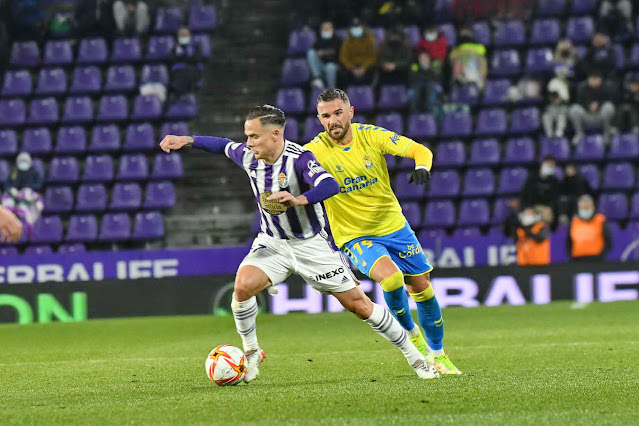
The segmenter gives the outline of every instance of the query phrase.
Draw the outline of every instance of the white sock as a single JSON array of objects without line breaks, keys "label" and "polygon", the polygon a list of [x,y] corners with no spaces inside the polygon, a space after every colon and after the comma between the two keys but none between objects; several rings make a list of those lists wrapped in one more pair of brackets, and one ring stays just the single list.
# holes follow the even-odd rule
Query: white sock
[{"label": "white sock", "polygon": [[415,324],[413,329],[408,331],[408,335],[411,337],[417,336],[417,335],[421,334],[421,329],[420,331],[419,325]]},{"label": "white sock", "polygon": [[364,321],[368,323],[375,331],[401,350],[410,365],[413,366],[416,361],[424,359],[422,354],[418,351],[409,339],[407,332],[393,316],[388,309],[386,309],[379,305],[374,303],[373,311],[370,317]]},{"label": "white sock", "polygon": [[431,350],[433,357],[437,357],[441,356],[446,354],[445,353],[442,346],[442,349],[438,350]]},{"label": "white sock", "polygon": [[231,306],[238,334],[240,335],[243,343],[243,348],[245,352],[259,347],[256,332],[256,319],[258,311],[258,307],[256,297],[254,296],[247,300],[242,302],[238,302],[233,295],[233,300]]}]

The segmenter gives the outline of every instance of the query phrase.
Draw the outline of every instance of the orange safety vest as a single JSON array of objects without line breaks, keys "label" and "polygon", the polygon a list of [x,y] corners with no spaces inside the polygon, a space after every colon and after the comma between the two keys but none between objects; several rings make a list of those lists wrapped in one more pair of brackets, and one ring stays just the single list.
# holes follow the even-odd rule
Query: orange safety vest
[{"label": "orange safety vest", "polygon": [[590,220],[586,221],[576,216],[572,220],[570,231],[570,237],[572,241],[571,257],[593,256],[601,254],[605,246],[605,242],[603,232],[605,217],[602,213],[598,213]]},{"label": "orange safety vest", "polygon": [[[527,237],[525,232],[522,228],[518,228],[517,231],[518,240],[517,245],[517,261],[518,265],[546,265],[550,263],[550,240],[549,238],[541,242],[537,242],[531,238]],[[532,226],[532,232],[536,234],[545,226],[546,226],[544,222],[538,222]]]}]

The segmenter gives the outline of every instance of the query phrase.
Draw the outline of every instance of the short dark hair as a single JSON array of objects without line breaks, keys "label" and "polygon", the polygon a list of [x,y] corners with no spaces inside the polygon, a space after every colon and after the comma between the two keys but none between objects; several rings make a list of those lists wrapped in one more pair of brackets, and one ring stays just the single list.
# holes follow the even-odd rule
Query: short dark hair
[{"label": "short dark hair", "polygon": [[251,108],[248,113],[245,119],[246,121],[257,118],[260,118],[260,124],[265,125],[272,124],[281,127],[285,127],[286,121],[285,113],[280,109],[271,105],[265,104],[266,105],[256,106]]},{"label": "short dark hair", "polygon": [[346,103],[350,104],[349,98],[345,91],[337,88],[329,88],[320,93],[317,99],[317,105],[321,102],[329,102],[336,99],[339,99]]}]

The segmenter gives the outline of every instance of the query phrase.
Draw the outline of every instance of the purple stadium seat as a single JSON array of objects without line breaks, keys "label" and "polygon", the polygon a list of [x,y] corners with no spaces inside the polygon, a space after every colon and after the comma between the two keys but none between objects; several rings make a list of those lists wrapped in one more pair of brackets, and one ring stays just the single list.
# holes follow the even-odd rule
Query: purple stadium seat
[{"label": "purple stadium seat", "polygon": [[72,157],[56,157],[50,162],[48,180],[49,183],[74,183],[78,181],[79,171],[79,166],[77,160]]},{"label": "purple stadium seat", "polygon": [[55,98],[51,97],[36,99],[31,101],[29,109],[29,123],[34,124],[53,124],[57,123],[59,116],[58,104]]},{"label": "purple stadium seat", "polygon": [[286,113],[289,114],[299,114],[305,112],[305,104],[304,93],[301,88],[284,88],[277,91],[276,105]]},{"label": "purple stadium seat", "polygon": [[86,182],[108,182],[113,180],[114,176],[114,171],[113,160],[111,156],[106,154],[101,155],[91,156],[86,157],[83,176],[82,180]]},{"label": "purple stadium seat", "polygon": [[76,154],[86,152],[86,133],[84,128],[80,126],[71,126],[69,127],[60,127],[57,134],[56,141],[55,153],[62,154]]},{"label": "purple stadium seat", "polygon": [[461,185],[459,174],[454,170],[441,170],[433,172],[431,181],[429,186],[428,197],[431,198],[455,198],[459,196]]},{"label": "purple stadium seat", "polygon": [[175,47],[175,38],[171,35],[161,35],[150,37],[148,44],[147,51],[145,59],[150,60],[165,60],[170,58]]},{"label": "purple stadium seat", "polygon": [[610,143],[610,147],[608,155],[608,159],[637,159],[639,156],[639,140],[636,135],[632,133],[626,134],[615,134]]},{"label": "purple stadium seat", "polygon": [[181,177],[183,173],[182,163],[182,159],[180,155],[176,153],[171,154],[159,153],[155,155],[153,167],[151,175],[151,179],[173,179]]},{"label": "purple stadium seat", "polygon": [[167,68],[165,64],[145,64],[142,69],[140,80],[140,84],[151,83],[161,83],[168,87],[169,81],[169,74]]},{"label": "purple stadium seat", "polygon": [[[397,161],[397,162],[394,167],[397,169],[406,170],[414,170],[415,164],[415,163],[414,159],[408,158],[396,157]],[[388,159],[385,155],[385,158],[388,165]],[[390,163],[393,164],[393,162]]]},{"label": "purple stadium seat", "polygon": [[639,192],[635,192],[631,198],[630,207],[630,213],[629,217],[632,219],[636,219],[639,218]]},{"label": "purple stadium seat", "polygon": [[114,211],[125,211],[136,210],[141,207],[142,199],[142,191],[140,185],[136,183],[116,183],[113,188],[111,196],[111,201],[109,205],[109,210]]},{"label": "purple stadium seat", "polygon": [[41,95],[52,95],[63,94],[67,89],[66,79],[67,80],[66,74],[62,68],[45,68],[40,70],[38,80],[38,84],[36,90],[36,94]]},{"label": "purple stadium seat", "polygon": [[450,227],[454,225],[456,220],[455,207],[452,201],[448,200],[435,200],[427,203],[424,217],[422,224],[426,227]]},{"label": "purple stadium seat", "polygon": [[579,174],[583,176],[587,180],[590,185],[592,189],[597,190],[600,186],[600,177],[599,170],[597,166],[593,164],[585,164],[578,167]]},{"label": "purple stadium seat", "polygon": [[122,95],[107,95],[100,98],[98,110],[97,121],[119,121],[126,120],[128,116],[128,107],[126,97]]},{"label": "purple stadium seat", "polygon": [[466,162],[466,153],[464,145],[461,141],[449,141],[440,143],[437,147],[437,151],[435,156],[435,160],[437,167],[447,166],[456,167],[464,166]]},{"label": "purple stadium seat", "polygon": [[142,53],[140,41],[138,38],[119,38],[114,40],[113,45],[113,49],[111,53],[111,62],[136,62],[142,58]]},{"label": "purple stadium seat", "polygon": [[167,135],[176,135],[183,136],[191,134],[188,127],[188,124],[184,122],[173,122],[169,123],[165,123],[161,126],[160,137],[159,141]]},{"label": "purple stadium seat", "polygon": [[604,190],[615,190],[620,189],[627,190],[633,188],[635,184],[635,171],[633,165],[627,162],[622,162],[620,163],[610,163],[605,166],[603,173],[603,180],[601,188]]},{"label": "purple stadium seat", "polygon": [[146,156],[139,154],[125,154],[120,159],[117,180],[124,181],[134,181],[147,179],[148,175],[148,162]]},{"label": "purple stadium seat", "polygon": [[457,237],[472,238],[477,237],[481,235],[481,231],[479,227],[473,226],[469,226],[471,227],[463,227],[455,228],[452,235],[453,237]]},{"label": "purple stadium seat", "polygon": [[86,252],[86,248],[84,244],[80,243],[76,243],[72,244],[62,244],[58,246],[57,253],[66,254],[70,254]]},{"label": "purple stadium seat", "polygon": [[534,107],[527,107],[525,108],[515,109],[512,113],[509,133],[514,134],[530,133],[538,131],[540,125],[539,112],[538,108]]},{"label": "purple stadium seat", "polygon": [[420,231],[418,235],[418,239],[422,244],[427,241],[435,240],[447,237],[446,236],[446,232],[444,228],[427,228]]},{"label": "purple stadium seat", "polygon": [[314,45],[316,40],[316,36],[315,31],[305,26],[304,28],[292,31],[289,36],[287,52],[288,55],[296,56],[305,54]]},{"label": "purple stadium seat", "polygon": [[87,96],[81,96],[79,97],[68,97],[65,102],[64,111],[62,121],[64,123],[85,123],[93,121],[93,101]]},{"label": "purple stadium seat", "polygon": [[639,68],[639,44],[634,43],[631,47],[627,64],[629,68]]},{"label": "purple stadium seat", "polygon": [[210,38],[208,34],[192,34],[194,45],[199,46],[201,55],[205,58],[210,58],[212,50]]},{"label": "purple stadium seat", "polygon": [[361,123],[359,124],[365,123],[369,120],[366,119],[366,115],[362,114],[355,113],[352,120],[352,123]]},{"label": "purple stadium seat", "polygon": [[78,189],[76,200],[75,211],[82,212],[100,212],[106,210],[107,198],[107,193],[103,184],[82,184]]},{"label": "purple stadium seat", "polygon": [[101,221],[99,239],[101,241],[122,241],[130,239],[131,229],[131,224],[130,217],[125,213],[108,213],[103,216]]},{"label": "purple stadium seat", "polygon": [[626,195],[623,193],[604,193],[599,196],[598,207],[599,211],[605,215],[610,220],[623,220],[627,218],[628,214],[628,201]]},{"label": "purple stadium seat", "polygon": [[317,112],[317,106],[316,102],[319,95],[323,90],[323,89],[316,87],[312,87],[311,90],[310,95],[307,99],[307,112],[312,114],[316,114]]},{"label": "purple stadium seat", "polygon": [[284,136],[286,140],[295,141],[299,140],[300,133],[299,124],[296,119],[291,117],[287,117],[286,122],[286,126],[284,132]]},{"label": "purple stadium seat", "polygon": [[164,235],[164,225],[162,215],[158,212],[141,212],[136,214],[134,221],[134,226],[132,239],[137,240],[148,240],[162,238]]},{"label": "purple stadium seat", "polygon": [[173,207],[176,202],[176,196],[173,184],[169,181],[158,181],[156,182],[149,182],[146,187],[144,206],[145,209],[164,209]]},{"label": "purple stadium seat", "polygon": [[27,96],[31,94],[33,86],[31,75],[29,71],[25,70],[20,70],[12,71],[10,70],[5,73],[2,91],[2,96],[7,97],[16,97]]},{"label": "purple stadium seat", "polygon": [[124,92],[134,90],[136,86],[135,72],[133,66],[129,65],[115,65],[108,68],[106,76],[106,80],[104,88],[104,92]]},{"label": "purple stadium seat", "polygon": [[485,225],[489,223],[490,215],[490,209],[488,201],[484,199],[470,199],[468,200],[462,200],[459,207],[459,214],[457,224],[459,226],[473,226],[471,225],[480,226]]},{"label": "purple stadium seat", "polygon": [[23,254],[27,256],[39,256],[51,254],[53,253],[51,246],[47,245],[31,245],[27,247],[26,248]]},{"label": "purple stadium seat", "polygon": [[530,40],[530,44],[535,45],[554,45],[559,41],[560,35],[560,25],[558,19],[547,18],[549,19],[539,19],[534,21],[532,27]]},{"label": "purple stadium seat", "polygon": [[188,26],[191,31],[206,31],[204,32],[212,31],[217,25],[217,17],[215,5],[207,5],[191,4],[189,12]]},{"label": "purple stadium seat", "polygon": [[402,211],[405,217],[409,224],[416,226],[421,222],[422,215],[421,210],[419,203],[415,202],[405,202],[401,204],[402,208]]},{"label": "purple stadium seat", "polygon": [[490,46],[492,42],[491,31],[489,25],[486,21],[479,21],[481,22],[476,22],[472,25],[473,33],[474,37],[477,42],[486,46]]},{"label": "purple stadium seat", "polygon": [[50,40],[46,42],[44,49],[43,62],[44,65],[65,65],[73,63],[73,55],[71,43],[69,40]]},{"label": "purple stadium seat", "polygon": [[22,99],[0,99],[0,126],[17,126],[24,124],[27,114],[26,107]]},{"label": "purple stadium seat", "polygon": [[465,111],[458,111],[454,112],[446,113],[443,117],[441,131],[441,136],[446,137],[467,136],[471,134],[472,130],[472,119],[469,112]]},{"label": "purple stadium seat", "polygon": [[535,144],[532,139],[525,137],[521,137],[519,138],[512,138],[507,140],[505,148],[504,159],[503,158],[504,164],[527,164],[535,161]]},{"label": "purple stadium seat", "polygon": [[574,149],[573,156],[573,160],[578,162],[599,161],[603,161],[604,157],[604,143],[601,135],[586,135],[579,140]]},{"label": "purple stadium seat", "polygon": [[92,242],[96,240],[98,231],[98,224],[95,216],[91,215],[75,215],[70,217],[65,240],[67,242]]},{"label": "purple stadium seat", "polygon": [[99,38],[93,38],[83,39],[80,43],[78,50],[78,55],[77,62],[80,64],[104,63],[107,59],[108,55],[108,51],[105,39],[97,37]]},{"label": "purple stadium seat", "polygon": [[473,166],[490,165],[495,165],[499,163],[500,159],[500,147],[499,142],[495,139],[477,139],[472,142],[468,164]]},{"label": "purple stadium seat", "polygon": [[177,7],[160,7],[157,11],[155,23],[155,32],[162,33],[168,33],[173,34],[177,32],[184,22],[184,16],[182,8],[175,6]]},{"label": "purple stadium seat", "polygon": [[565,138],[542,138],[540,141],[539,160],[541,160],[547,156],[553,156],[556,160],[561,162],[569,160],[570,156],[570,146],[568,142]]},{"label": "purple stadium seat", "polygon": [[375,39],[376,44],[378,44],[382,43],[385,39],[385,29],[381,27],[370,27],[369,30],[371,32]]},{"label": "purple stadium seat", "polygon": [[528,50],[526,55],[525,72],[528,73],[548,73],[553,71],[554,66],[552,49],[543,47],[544,48],[532,48]]},{"label": "purple stadium seat", "polygon": [[393,187],[395,189],[395,193],[400,200],[417,199],[422,199],[424,194],[424,185],[417,185],[413,183],[409,183],[410,172],[399,172],[395,177]]},{"label": "purple stadium seat", "polygon": [[625,56],[624,47],[617,43],[612,45],[612,47],[614,51],[616,56],[616,60],[615,64],[617,69],[623,69],[625,64]]},{"label": "purple stadium seat", "polygon": [[540,16],[558,16],[563,15],[566,11],[567,4],[567,0],[537,0],[537,14]]},{"label": "purple stadium seat", "polygon": [[94,127],[93,126],[89,148],[89,152],[109,152],[118,151],[120,148],[120,134],[118,126],[113,124],[107,125],[98,125]]},{"label": "purple stadium seat", "polygon": [[197,103],[196,98],[194,94],[188,94],[177,99],[172,100],[169,104],[164,115],[165,119],[189,119],[194,118],[197,114]]},{"label": "purple stadium seat", "polygon": [[100,93],[102,82],[101,72],[97,66],[80,66],[74,69],[70,91],[72,94],[79,94],[86,93],[91,94]]},{"label": "purple stadium seat", "polygon": [[123,150],[128,151],[143,151],[155,149],[157,142],[155,138],[154,127],[149,123],[131,123],[126,129]]},{"label": "purple stadium seat", "polygon": [[10,60],[10,65],[17,67],[37,67],[40,63],[40,52],[37,43],[34,41],[15,41],[12,46]]},{"label": "purple stadium seat", "polygon": [[2,182],[6,182],[9,177],[11,173],[11,167],[8,162],[7,160],[0,160],[0,181]]},{"label": "purple stadium seat", "polygon": [[406,38],[410,41],[411,46],[414,47],[418,42],[421,37],[419,27],[416,25],[409,25],[403,27],[404,34]]},{"label": "purple stadium seat", "polygon": [[528,172],[526,168],[522,167],[516,167],[514,168],[505,168],[501,169],[499,179],[499,185],[497,190],[497,194],[516,194],[521,191],[528,177]]},{"label": "purple stadium seat", "polygon": [[497,23],[494,36],[494,45],[497,47],[520,46],[526,43],[525,29],[522,21],[518,20],[510,20],[508,21],[502,21]]},{"label": "purple stadium seat", "polygon": [[395,110],[404,108],[408,102],[408,91],[404,85],[385,85],[380,87],[380,94],[377,107],[383,110]]},{"label": "purple stadium seat", "polygon": [[491,196],[495,189],[495,178],[493,172],[487,168],[480,168],[478,169],[471,169],[467,170],[464,180],[464,186],[462,195],[466,197],[483,196]]},{"label": "purple stadium seat", "polygon": [[495,50],[492,56],[490,69],[493,76],[512,76],[520,73],[521,65],[518,52],[514,49]]},{"label": "purple stadium seat", "polygon": [[45,177],[45,169],[43,160],[39,158],[33,158],[33,168],[38,172],[41,177]]},{"label": "purple stadium seat", "polygon": [[281,84],[287,86],[301,86],[307,83],[311,76],[309,67],[305,58],[289,58],[284,60],[281,77]]},{"label": "purple stadium seat", "polygon": [[419,114],[411,114],[408,119],[406,135],[410,138],[420,140],[418,139],[430,138],[437,135],[437,126],[433,114],[421,113]]},{"label": "purple stadium seat", "polygon": [[28,128],[24,131],[22,139],[22,146],[21,150],[28,152],[33,155],[42,155],[50,153],[52,148],[52,138],[49,129],[45,127],[39,128]]},{"label": "purple stadium seat", "polygon": [[374,121],[376,124],[378,126],[399,134],[403,134],[404,127],[403,126],[403,118],[399,113],[395,112],[390,112],[388,113],[381,113],[376,116]]},{"label": "purple stadium seat", "polygon": [[319,133],[324,132],[324,128],[317,118],[314,116],[310,116],[305,119],[304,128],[303,141],[309,141],[315,138]]},{"label": "purple stadium seat", "polygon": [[492,80],[488,80],[484,89],[482,101],[482,104],[490,106],[495,105],[504,105],[510,102],[507,97],[508,91],[512,84],[510,80],[506,79],[496,79]]},{"label": "purple stadium seat", "polygon": [[566,23],[566,37],[575,43],[590,43],[594,33],[594,24],[593,19],[589,16],[585,16],[581,17],[570,17]]},{"label": "purple stadium seat", "polygon": [[139,121],[155,120],[161,118],[162,114],[162,103],[159,97],[152,95],[138,95],[135,99],[133,106],[133,111],[131,115],[131,120],[141,120]]},{"label": "purple stadium seat", "polygon": [[374,95],[373,90],[370,86],[349,86],[347,89],[347,93],[350,99],[351,105],[355,106],[355,111],[364,113],[372,111],[375,109],[375,99]]},{"label": "purple stadium seat", "polygon": [[491,219],[490,224],[502,224],[507,216],[510,214],[510,208],[509,204],[512,199],[506,198],[499,198],[494,201],[493,206]]},{"label": "purple stadium seat", "polygon": [[73,192],[70,186],[50,186],[46,188],[44,195],[44,208],[46,213],[63,213],[70,212],[73,207]]},{"label": "purple stadium seat", "polygon": [[[18,153],[18,144],[16,132],[14,130],[0,129],[0,157],[12,157]],[[6,180],[0,180],[0,182],[4,182]]]},{"label": "purple stadium seat", "polygon": [[500,135],[505,133],[506,129],[506,114],[504,110],[499,108],[493,109],[482,109],[479,113],[476,127],[475,134],[480,135]]},{"label": "purple stadium seat", "polygon": [[0,244],[0,257],[7,256],[12,256],[19,255],[19,253],[17,247],[9,246],[1,246]]},{"label": "purple stadium seat", "polygon": [[573,0],[571,6],[571,15],[589,15],[596,12],[597,0]]},{"label": "purple stadium seat", "polygon": [[448,46],[453,46],[456,44],[457,38],[456,40],[457,35],[455,27],[453,24],[443,24],[438,26],[439,31],[444,35],[447,41]]},{"label": "purple stadium seat", "polygon": [[479,89],[473,84],[466,85],[453,85],[451,92],[451,101],[456,103],[460,103],[467,104],[472,106],[477,104],[479,100]]}]

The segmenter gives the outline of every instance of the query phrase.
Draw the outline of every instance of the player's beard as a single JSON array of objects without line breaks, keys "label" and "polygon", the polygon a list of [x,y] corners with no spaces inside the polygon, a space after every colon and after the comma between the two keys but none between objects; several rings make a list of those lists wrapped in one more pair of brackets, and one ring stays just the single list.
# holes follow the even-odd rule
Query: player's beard
[{"label": "player's beard", "polygon": [[[347,123],[346,127],[341,126],[341,123],[338,128],[334,127],[328,131],[329,134],[334,140],[339,141],[343,140],[347,133],[349,127],[350,127],[350,123],[351,122]],[[334,133],[334,131],[339,131],[339,133]]]}]

